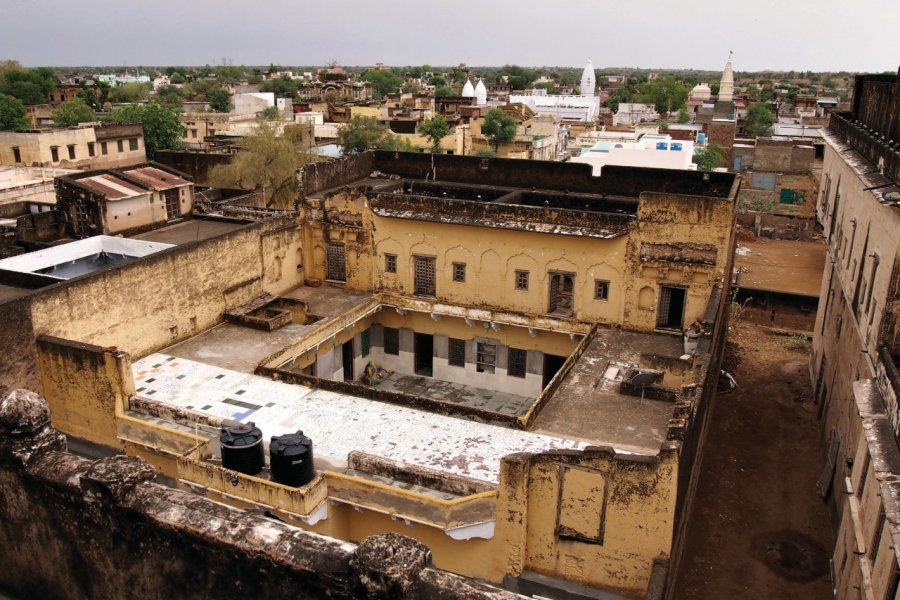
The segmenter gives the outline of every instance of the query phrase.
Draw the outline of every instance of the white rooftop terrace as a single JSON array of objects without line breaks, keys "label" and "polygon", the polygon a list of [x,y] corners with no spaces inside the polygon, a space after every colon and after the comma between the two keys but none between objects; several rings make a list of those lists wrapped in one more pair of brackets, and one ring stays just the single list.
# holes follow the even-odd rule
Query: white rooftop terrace
[{"label": "white rooftop terrace", "polygon": [[221,419],[255,423],[263,432],[266,444],[271,437],[301,430],[312,439],[317,467],[346,468],[349,452],[359,451],[406,464],[494,484],[498,484],[501,458],[519,452],[539,452],[557,449],[584,449],[588,444],[584,442],[471,421],[304,386],[274,381],[265,378],[156,352],[135,362],[133,368],[137,396],[143,401]]},{"label": "white rooftop terrace", "polygon": [[101,255],[108,256],[117,263],[149,255],[174,246],[170,244],[107,236],[94,236],[87,238],[1,260],[0,269],[25,273],[38,273],[61,280],[69,279],[110,265],[109,261],[101,260]]}]

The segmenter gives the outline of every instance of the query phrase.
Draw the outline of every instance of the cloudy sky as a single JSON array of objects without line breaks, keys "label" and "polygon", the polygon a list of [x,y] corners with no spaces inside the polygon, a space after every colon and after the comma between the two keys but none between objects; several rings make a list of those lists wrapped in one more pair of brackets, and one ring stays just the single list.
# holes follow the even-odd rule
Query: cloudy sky
[{"label": "cloudy sky", "polygon": [[501,65],[505,64],[581,66],[590,57],[597,68],[608,66],[721,69],[729,50],[735,50],[735,69],[896,71],[900,62],[900,0],[570,0],[350,0],[325,2],[318,0],[87,0],[0,0],[0,59],[16,59],[26,65],[189,65],[220,64],[224,57],[236,64],[323,64],[334,59],[345,65],[367,65],[379,62],[394,65]]}]

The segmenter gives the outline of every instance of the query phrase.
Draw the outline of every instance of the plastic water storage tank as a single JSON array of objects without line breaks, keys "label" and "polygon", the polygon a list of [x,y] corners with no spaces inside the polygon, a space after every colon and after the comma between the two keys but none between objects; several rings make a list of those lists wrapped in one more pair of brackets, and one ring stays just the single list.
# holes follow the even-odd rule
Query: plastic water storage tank
[{"label": "plastic water storage tank", "polygon": [[312,440],[304,435],[301,430],[295,433],[271,437],[269,449],[271,474],[274,481],[281,484],[291,486],[301,486],[305,485],[314,479],[316,475],[313,462]]},{"label": "plastic water storage tank", "polygon": [[222,429],[220,437],[222,465],[226,468],[250,475],[257,475],[264,468],[264,451],[262,442],[263,436],[262,431],[252,423],[240,424]]}]

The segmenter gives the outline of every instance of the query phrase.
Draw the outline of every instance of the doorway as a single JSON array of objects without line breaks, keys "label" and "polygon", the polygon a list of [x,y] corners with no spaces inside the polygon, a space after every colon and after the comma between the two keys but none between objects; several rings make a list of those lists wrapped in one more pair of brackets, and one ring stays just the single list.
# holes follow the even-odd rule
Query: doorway
[{"label": "doorway", "polygon": [[179,189],[170,189],[163,192],[166,211],[166,220],[172,220],[177,218],[180,216],[179,203],[178,204],[179,196]]},{"label": "doorway", "polygon": [[353,344],[353,340],[352,338],[342,345],[342,353],[343,373],[344,381],[353,381],[354,377],[353,358],[354,360]]},{"label": "doorway", "polygon": [[683,318],[685,306],[685,288],[662,286],[660,292],[660,298],[657,315],[657,327],[664,329],[674,329],[680,331],[683,327]]},{"label": "doorway", "polygon": [[433,377],[433,356],[434,352],[433,339],[433,335],[425,334],[415,333],[414,340],[414,369],[416,374],[429,377]]},{"label": "doorway", "polygon": [[574,273],[558,272],[550,272],[549,293],[549,313],[561,316],[572,316],[573,310]]},{"label": "doorway", "polygon": [[547,354],[544,354],[543,375],[543,379],[542,388],[546,388],[550,382],[563,365],[567,357]]}]

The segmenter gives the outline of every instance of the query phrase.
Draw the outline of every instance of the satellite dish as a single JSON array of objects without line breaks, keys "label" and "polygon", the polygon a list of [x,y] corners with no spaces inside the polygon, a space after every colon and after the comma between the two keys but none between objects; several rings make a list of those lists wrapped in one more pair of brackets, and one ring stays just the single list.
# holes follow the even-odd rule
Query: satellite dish
[{"label": "satellite dish", "polygon": [[639,370],[631,377],[630,382],[633,386],[641,389],[641,406],[642,404],[646,387],[655,383],[659,375],[657,372],[649,371],[641,371]]}]

